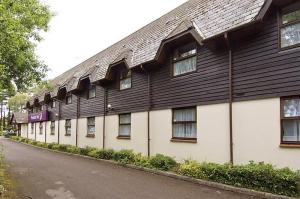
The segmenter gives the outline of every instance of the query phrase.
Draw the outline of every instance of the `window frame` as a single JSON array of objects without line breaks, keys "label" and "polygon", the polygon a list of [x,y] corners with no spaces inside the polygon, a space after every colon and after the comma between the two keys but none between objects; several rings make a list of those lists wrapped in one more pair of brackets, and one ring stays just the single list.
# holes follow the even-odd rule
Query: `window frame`
[{"label": "window frame", "polygon": [[[131,70],[128,70],[126,76],[124,77],[122,77],[122,73],[120,73],[119,82],[119,91],[122,91],[127,90],[132,88],[132,75],[133,75]],[[121,86],[121,82],[127,79],[129,79],[130,77],[130,86],[131,87],[122,89]]]},{"label": "window frame", "polygon": [[42,135],[43,135],[43,130],[44,126],[43,128],[43,122],[39,122],[39,134]]},{"label": "window frame", "polygon": [[[72,100],[73,102],[72,98],[72,94],[70,93],[69,92],[66,96],[66,105],[68,105],[72,104]],[[68,101],[69,97],[71,99],[69,103]]]},{"label": "window frame", "polygon": [[[71,121],[72,123],[71,119],[66,119],[65,122],[65,136],[71,136],[72,132],[68,133],[67,128],[70,128],[70,132],[72,130],[72,126]],[[70,120],[70,125],[68,126],[66,125],[68,120],[69,122]]]},{"label": "window frame", "polygon": [[[179,141],[183,141],[187,142],[196,143],[198,138],[197,137],[197,107],[195,106],[189,106],[191,107],[187,107],[173,108],[172,111],[172,136],[171,141],[175,141],[173,142]],[[196,125],[196,138],[180,137],[178,137],[174,136],[174,125],[177,124],[192,124],[190,123],[195,123]],[[195,121],[174,121],[174,114],[176,110],[183,110],[185,109],[194,109],[195,111]]]},{"label": "window frame", "polygon": [[[87,95],[87,99],[91,99],[96,98],[96,86],[95,85],[91,85],[88,90]],[[90,95],[90,91],[93,90],[94,90],[95,94],[92,98]]]},{"label": "window frame", "polygon": [[[132,120],[131,122],[132,118],[131,116],[133,115],[130,113],[122,113],[124,114],[119,114],[119,118],[118,116],[119,121],[118,130],[118,134],[117,138],[120,139],[131,139],[131,134]],[[130,131],[129,135],[120,135],[120,127],[123,125],[130,125]],[[125,115],[130,115],[130,123],[121,123],[120,117],[124,116]]]},{"label": "window frame", "polygon": [[50,135],[55,135],[55,121],[51,121],[50,126]]},{"label": "window frame", "polygon": [[300,4],[296,4],[294,8],[286,9],[279,9],[277,16],[278,20],[278,41],[279,49],[284,50],[292,49],[295,48],[300,47],[300,43],[296,44],[290,46],[282,47],[282,42],[281,38],[282,34],[281,30],[286,27],[297,24],[300,24],[300,19],[290,22],[283,24],[283,16],[290,13],[294,12],[298,10],[300,10]]},{"label": "window frame", "polygon": [[31,123],[31,134],[34,134],[34,123]]},{"label": "window frame", "polygon": [[54,108],[56,108],[56,101],[54,100],[52,100],[51,105],[52,110]]},{"label": "window frame", "polygon": [[[283,145],[299,145],[300,147],[300,141],[283,141],[284,132],[283,123],[285,121],[292,121],[296,120],[300,121],[300,116],[292,117],[284,117],[284,104],[285,100],[298,99],[300,100],[300,96],[291,96],[289,97],[282,97],[280,100],[280,123],[281,127],[280,144]],[[300,137],[300,131],[299,133],[299,139]]]},{"label": "window frame", "polygon": [[[96,131],[96,117],[88,117],[87,120],[87,137],[95,137]],[[95,132],[94,133],[90,133],[89,131],[89,127],[92,126],[95,128]],[[92,125],[89,124],[89,119],[93,119],[92,118],[94,119],[94,124]]]},{"label": "window frame", "polygon": [[[174,78],[175,78],[191,74],[197,72],[197,65],[198,55],[197,57],[198,53],[198,47],[196,42],[192,42],[188,43],[184,45],[179,46],[174,49],[172,53],[171,60],[171,77]],[[184,73],[177,75],[174,74],[174,71],[175,63],[186,60],[191,58],[195,57],[196,59],[196,66],[195,70],[194,70]],[[179,58],[175,60],[174,61],[175,55],[175,51],[187,45],[191,45],[189,44],[194,45],[195,45],[195,50],[196,50],[195,54],[189,55],[185,57]]]}]

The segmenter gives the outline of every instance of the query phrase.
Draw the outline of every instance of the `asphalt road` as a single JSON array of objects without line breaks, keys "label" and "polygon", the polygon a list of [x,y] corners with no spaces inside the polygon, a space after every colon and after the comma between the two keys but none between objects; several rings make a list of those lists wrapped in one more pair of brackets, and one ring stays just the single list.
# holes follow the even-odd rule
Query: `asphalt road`
[{"label": "asphalt road", "polygon": [[35,148],[0,138],[0,142],[4,147],[5,160],[9,167],[9,171],[18,184],[18,194],[24,196],[30,196],[27,198],[40,199],[215,199],[219,198],[242,199],[251,198],[249,196],[202,186],[187,182],[132,169],[88,159],[80,157],[76,157]]}]

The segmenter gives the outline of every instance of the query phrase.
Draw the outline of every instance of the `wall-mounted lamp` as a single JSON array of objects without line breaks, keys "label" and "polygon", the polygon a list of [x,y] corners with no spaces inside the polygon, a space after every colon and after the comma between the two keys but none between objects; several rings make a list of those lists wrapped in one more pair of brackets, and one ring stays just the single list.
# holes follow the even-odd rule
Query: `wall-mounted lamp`
[{"label": "wall-mounted lamp", "polygon": [[112,111],[113,109],[112,105],[110,103],[109,105],[108,103],[107,108],[108,111]]}]

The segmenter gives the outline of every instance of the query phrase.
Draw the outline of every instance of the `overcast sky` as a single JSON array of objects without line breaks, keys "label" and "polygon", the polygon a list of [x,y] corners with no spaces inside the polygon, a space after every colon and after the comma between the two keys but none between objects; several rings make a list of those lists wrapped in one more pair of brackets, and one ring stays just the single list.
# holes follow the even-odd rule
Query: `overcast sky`
[{"label": "overcast sky", "polygon": [[41,59],[47,64],[50,69],[47,79],[53,78],[58,75],[71,68],[130,34],[178,6],[187,0],[104,0],[40,0],[48,5],[55,15],[50,24],[50,29],[47,33],[43,33],[44,40],[38,44],[37,53]]}]

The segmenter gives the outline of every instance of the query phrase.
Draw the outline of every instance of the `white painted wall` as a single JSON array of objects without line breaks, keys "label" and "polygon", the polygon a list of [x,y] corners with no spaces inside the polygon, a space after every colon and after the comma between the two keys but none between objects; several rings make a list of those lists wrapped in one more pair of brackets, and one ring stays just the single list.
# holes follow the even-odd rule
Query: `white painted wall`
[{"label": "white painted wall", "polygon": [[40,124],[38,121],[36,124],[36,141],[45,142],[45,122],[42,122],[43,128],[41,133],[40,134],[40,130],[39,126],[40,128]]},{"label": "white painted wall", "polygon": [[102,148],[103,146],[103,117],[96,117],[95,120],[95,125],[96,131],[95,136],[94,138],[90,137],[87,137],[87,118],[82,118],[78,119],[78,146],[82,148],[86,147],[87,146],[99,148]]},{"label": "white painted wall", "polygon": [[141,153],[145,155],[147,154],[147,112],[142,112],[138,113],[132,113],[131,116],[131,139],[129,140],[123,139],[119,139],[117,138],[119,129],[119,117],[118,115],[108,116],[106,118],[106,133],[105,148],[116,149],[114,150],[129,149],[134,151],[137,153]]},{"label": "white painted wall", "polygon": [[28,124],[21,124],[21,137],[26,138],[27,138],[27,131],[28,129],[27,128]]},{"label": "white painted wall", "polygon": [[59,123],[60,121],[59,127],[60,131],[59,136],[60,140],[59,138],[59,144],[67,144],[74,145],[75,147],[76,143],[76,119],[72,119],[71,122],[71,136],[66,136],[65,133],[66,135],[65,126],[65,120],[60,120]]},{"label": "white painted wall", "polygon": [[229,104],[216,104],[218,105],[197,106],[197,143],[187,143],[171,142],[172,134],[172,109],[165,110],[153,111],[150,114],[150,121],[151,155],[154,155],[158,153],[167,155],[175,158],[179,161],[183,161],[185,159],[191,159],[203,162],[202,161],[224,163],[229,162],[230,158],[229,153]]},{"label": "white painted wall", "polygon": [[280,98],[273,98],[275,99],[258,100],[254,101],[238,102],[233,104],[233,123],[234,157],[234,162],[240,164],[248,163],[248,161],[253,160],[257,162],[263,161],[266,162],[271,163],[279,167],[288,167],[296,169],[300,169],[300,148],[280,148],[280,138],[281,134],[280,125]]},{"label": "white painted wall", "polygon": [[57,143],[58,141],[58,121],[55,121],[55,134],[53,135],[51,135],[51,121],[48,121],[46,124],[46,142],[49,143]]}]

